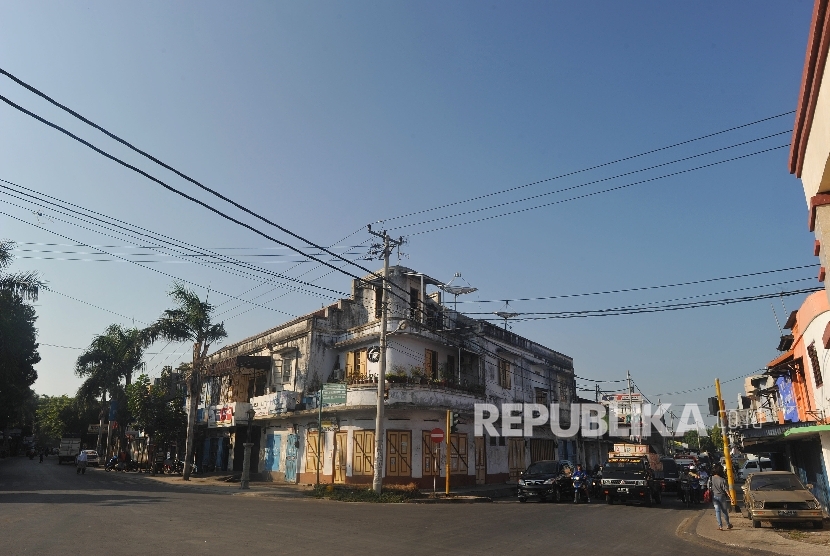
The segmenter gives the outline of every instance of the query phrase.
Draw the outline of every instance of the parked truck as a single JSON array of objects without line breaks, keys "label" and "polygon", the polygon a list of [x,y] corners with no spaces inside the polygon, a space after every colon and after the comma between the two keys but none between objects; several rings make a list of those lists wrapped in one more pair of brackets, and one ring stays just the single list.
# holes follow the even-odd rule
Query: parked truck
[{"label": "parked truck", "polygon": [[81,438],[77,437],[65,437],[61,439],[58,455],[58,463],[61,464],[65,462],[74,463],[76,457],[80,451],[81,445]]}]

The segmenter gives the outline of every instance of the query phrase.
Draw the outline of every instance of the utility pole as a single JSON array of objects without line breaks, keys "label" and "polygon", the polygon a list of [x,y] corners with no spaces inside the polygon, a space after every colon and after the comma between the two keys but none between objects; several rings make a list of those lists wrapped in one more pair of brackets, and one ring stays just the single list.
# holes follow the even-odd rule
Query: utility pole
[{"label": "utility pole", "polygon": [[634,435],[633,434],[634,421],[633,402],[632,382],[629,369],[627,371],[628,396],[629,414],[629,435],[631,439]]},{"label": "utility pole", "polygon": [[373,253],[381,252],[384,262],[382,281],[382,301],[380,329],[380,348],[375,435],[375,451],[374,466],[373,489],[377,494],[381,494],[383,478],[384,448],[384,405],[386,362],[386,345],[389,292],[388,280],[389,264],[389,257],[392,250],[403,243],[403,238],[396,240],[391,239],[385,230],[381,233],[375,232],[368,226],[369,233],[383,240],[383,245],[373,246]]},{"label": "utility pole", "polygon": [[721,430],[728,485],[729,489],[729,494],[733,512],[737,511],[737,498],[734,483],[734,478],[731,454],[726,426],[725,411],[725,405],[722,397],[719,379],[715,379],[715,384],[719,407],[718,420]]}]

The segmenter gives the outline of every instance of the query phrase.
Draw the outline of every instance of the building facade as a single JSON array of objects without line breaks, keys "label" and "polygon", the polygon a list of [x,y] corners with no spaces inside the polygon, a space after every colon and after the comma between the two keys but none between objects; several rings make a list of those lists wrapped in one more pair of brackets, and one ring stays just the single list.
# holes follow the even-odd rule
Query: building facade
[{"label": "building facade", "polygon": [[[198,411],[197,461],[208,470],[242,471],[242,447],[250,430],[253,447],[251,471],[268,480],[291,483],[372,483],[375,463],[375,417],[378,392],[381,283],[375,275],[353,281],[351,297],[216,351],[209,358]],[[413,483],[428,489],[444,474],[448,448],[453,485],[513,482],[530,462],[545,459],[583,460],[579,437],[556,438],[548,427],[538,427],[530,437],[473,436],[473,409],[475,403],[561,403],[560,422],[570,424],[570,403],[576,399],[572,358],[492,324],[463,316],[441,303],[441,282],[405,267],[393,266],[389,274],[391,289],[387,327],[383,474],[385,483]],[[444,429],[447,409],[460,414],[461,422],[447,443],[435,444],[430,437],[431,429]],[[319,392],[324,384],[344,384],[346,392],[345,402],[320,406]]]}]

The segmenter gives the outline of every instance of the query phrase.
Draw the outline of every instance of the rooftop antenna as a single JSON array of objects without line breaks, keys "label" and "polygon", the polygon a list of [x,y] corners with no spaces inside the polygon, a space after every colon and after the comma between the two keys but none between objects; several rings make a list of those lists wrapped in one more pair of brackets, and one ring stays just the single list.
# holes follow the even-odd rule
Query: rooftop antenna
[{"label": "rooftop antenna", "polygon": [[[477,288],[473,287],[464,279],[462,277],[460,272],[456,272],[450,282],[446,284],[438,286],[438,288],[454,296],[454,310],[457,315],[457,296],[467,294],[477,291]],[[453,285],[453,284],[457,277],[467,284],[466,286],[458,285]]]},{"label": "rooftop antenna", "polygon": [[507,331],[508,327],[507,323],[508,319],[513,318],[520,315],[516,312],[513,312],[510,310],[509,301],[505,300],[505,305],[501,310],[494,313],[496,315],[504,319],[504,330]]}]

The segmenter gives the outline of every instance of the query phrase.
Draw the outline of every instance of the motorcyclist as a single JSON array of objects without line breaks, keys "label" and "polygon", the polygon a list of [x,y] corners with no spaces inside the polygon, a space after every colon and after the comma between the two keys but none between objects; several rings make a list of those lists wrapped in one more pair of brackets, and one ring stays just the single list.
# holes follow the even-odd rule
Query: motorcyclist
[{"label": "motorcyclist", "polygon": [[571,477],[574,487],[574,502],[578,503],[580,490],[584,489],[585,491],[588,503],[590,503],[590,494],[587,489],[588,475],[583,469],[582,465],[578,463],[576,471],[574,471]]},{"label": "motorcyclist", "polygon": [[710,476],[705,465],[702,464],[700,467],[699,476],[699,480],[700,492],[703,498],[705,495],[706,491],[709,487],[709,478]]},{"label": "motorcyclist", "polygon": [[700,476],[695,465],[690,465],[688,473],[691,481],[691,503],[700,503]]}]

